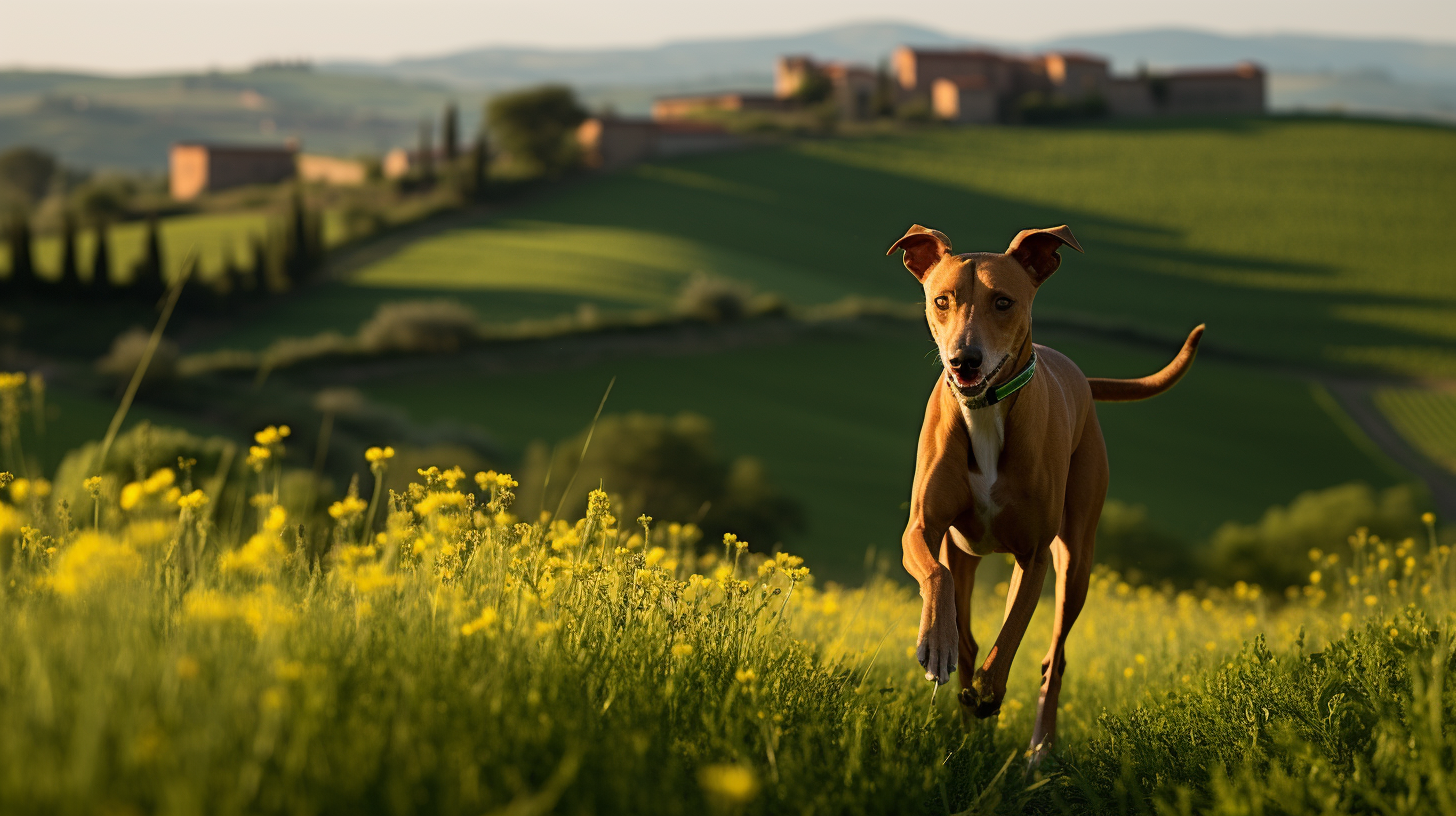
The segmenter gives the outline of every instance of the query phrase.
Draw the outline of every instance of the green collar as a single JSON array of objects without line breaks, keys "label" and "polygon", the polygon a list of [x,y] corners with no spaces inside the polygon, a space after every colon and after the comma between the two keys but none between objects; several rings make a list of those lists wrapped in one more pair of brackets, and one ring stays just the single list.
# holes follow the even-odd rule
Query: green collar
[{"label": "green collar", "polygon": [[1036,355],[1033,351],[1027,364],[1010,380],[998,386],[989,387],[981,393],[969,398],[961,396],[960,400],[967,409],[975,410],[991,406],[1005,399],[1023,387],[1033,379],[1036,369]]}]

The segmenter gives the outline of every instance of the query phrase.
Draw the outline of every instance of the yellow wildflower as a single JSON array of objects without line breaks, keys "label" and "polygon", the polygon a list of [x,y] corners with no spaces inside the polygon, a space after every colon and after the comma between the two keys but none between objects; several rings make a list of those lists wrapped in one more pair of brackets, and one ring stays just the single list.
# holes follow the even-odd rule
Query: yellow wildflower
[{"label": "yellow wildflower", "polygon": [[142,484],[138,482],[130,482],[123,487],[121,491],[119,503],[121,508],[128,511],[134,508],[140,501],[144,494]]},{"label": "yellow wildflower", "polygon": [[173,486],[175,482],[175,472],[169,468],[160,468],[143,482],[142,487],[145,493],[150,495],[162,492]]},{"label": "yellow wildflower", "polygon": [[291,429],[286,425],[279,426],[269,426],[255,434],[255,440],[259,445],[270,446],[279,444],[281,440],[291,435]]},{"label": "yellow wildflower", "polygon": [[367,461],[372,464],[377,464],[382,463],[395,456],[395,450],[391,447],[386,446],[381,448],[376,446],[366,450],[365,455]]},{"label": "yellow wildflower", "polygon": [[493,608],[484,608],[478,617],[461,626],[461,635],[470,636],[482,631],[489,633],[498,618],[498,612]]},{"label": "yellow wildflower", "polygon": [[367,502],[356,496],[348,496],[343,499],[332,504],[328,511],[331,517],[337,520],[351,520],[364,512],[368,506]]},{"label": "yellow wildflower", "polygon": [[261,471],[271,457],[271,452],[268,447],[256,446],[252,446],[249,450],[249,455],[246,463],[256,471]]},{"label": "yellow wildflower", "polygon": [[138,574],[142,566],[140,557],[131,547],[104,534],[88,531],[78,535],[59,557],[50,573],[43,580],[44,584],[61,596],[73,597],[109,580],[130,578]]},{"label": "yellow wildflower", "polygon": [[235,572],[259,576],[271,574],[280,568],[286,555],[282,542],[277,536],[266,533],[254,534],[241,548],[224,553],[220,561],[220,567],[225,572]]},{"label": "yellow wildflower", "polygon": [[421,501],[415,504],[415,512],[423,518],[433,515],[443,509],[448,508],[464,508],[467,499],[463,493],[456,491],[449,492],[431,492]]},{"label": "yellow wildflower", "polygon": [[12,501],[18,504],[24,502],[30,497],[32,484],[30,480],[25,478],[17,478],[10,485],[10,494]]},{"label": "yellow wildflower", "polygon": [[177,499],[177,503],[180,508],[184,510],[198,510],[205,506],[209,500],[205,492],[200,489],[194,489],[192,492]]},{"label": "yellow wildflower", "polygon": [[699,771],[698,778],[700,784],[708,796],[726,806],[742,805],[754,799],[760,789],[757,780],[752,770],[741,765],[733,764],[715,764],[706,766]]},{"label": "yellow wildflower", "polygon": [[667,555],[667,551],[663,548],[659,546],[654,546],[646,553],[646,566],[651,567],[657,565]]}]

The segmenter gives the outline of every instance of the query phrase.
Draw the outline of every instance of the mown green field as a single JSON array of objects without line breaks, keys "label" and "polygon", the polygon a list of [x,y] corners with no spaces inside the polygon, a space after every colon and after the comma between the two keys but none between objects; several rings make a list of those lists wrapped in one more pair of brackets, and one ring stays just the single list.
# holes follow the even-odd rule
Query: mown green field
[{"label": "mown green field", "polygon": [[1426,373],[1456,371],[1449,326],[1456,323],[1456,276],[1437,240],[1456,197],[1456,131],[1401,123],[1268,119],[1166,122],[1048,129],[1000,128],[942,129],[873,138],[823,140],[673,161],[578,183],[492,219],[417,242],[360,273],[351,285],[450,291],[534,292],[558,296],[564,310],[582,301],[661,305],[695,271],[734,278],[803,303],[854,293],[913,300],[919,291],[886,249],[913,222],[936,227],[950,235],[958,251],[1000,251],[1020,228],[1067,223],[1088,252],[1067,262],[1038,300],[1042,311],[1176,336],[1198,321],[1210,324],[1209,343],[1255,355],[1324,366],[1374,365],[1407,370],[1420,358]]},{"label": "mown green field", "polygon": [[[772,480],[806,502],[809,530],[786,545],[810,557],[824,573],[840,580],[858,580],[866,547],[894,551],[902,531],[924,402],[936,378],[928,335],[922,327],[891,324],[863,330],[821,334],[796,341],[694,353],[663,353],[496,375],[475,375],[431,366],[421,373],[365,383],[366,394],[380,403],[399,406],[421,421],[466,420],[493,430],[499,440],[518,455],[531,440],[561,440],[586,427],[609,380],[616,377],[607,412],[700,413],[715,422],[721,451],[761,457]],[[1361,479],[1384,486],[1398,477],[1344,434],[1303,382],[1204,358],[1178,388],[1154,402],[1098,407],[1110,449],[1113,499],[1148,506],[1156,524],[1196,540],[1229,518],[1254,519],[1269,505],[1285,503],[1300,491]],[[1165,363],[1170,354],[1045,332],[1038,339],[1068,354],[1091,374],[1113,376],[1140,375]]]},{"label": "mown green field", "polygon": [[1411,441],[1429,457],[1456,474],[1456,393],[1407,388],[1389,388],[1377,391],[1374,402],[1405,438]]}]

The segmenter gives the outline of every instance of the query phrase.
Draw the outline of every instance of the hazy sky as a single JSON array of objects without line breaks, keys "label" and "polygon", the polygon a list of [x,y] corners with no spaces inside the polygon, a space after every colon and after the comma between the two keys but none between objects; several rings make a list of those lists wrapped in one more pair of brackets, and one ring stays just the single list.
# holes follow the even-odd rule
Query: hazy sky
[{"label": "hazy sky", "polygon": [[234,67],[269,58],[358,59],[381,60],[401,56],[434,54],[491,44],[561,47],[626,47],[652,45],[671,40],[792,33],[845,22],[897,20],[930,26],[955,34],[997,41],[1036,41],[1061,35],[1164,26],[1194,27],[1229,33],[1296,32],[1456,43],[1456,0],[1113,0],[1104,3],[1085,0],[918,0],[912,3],[877,0],[531,0],[504,3],[497,0],[45,0],[0,0],[0,65],[134,72],[173,68]]}]

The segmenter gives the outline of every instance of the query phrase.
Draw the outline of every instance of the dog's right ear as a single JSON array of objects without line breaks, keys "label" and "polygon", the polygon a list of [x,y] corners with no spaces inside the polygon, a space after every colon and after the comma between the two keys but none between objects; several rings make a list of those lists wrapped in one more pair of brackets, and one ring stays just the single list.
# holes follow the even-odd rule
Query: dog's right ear
[{"label": "dog's right ear", "polygon": [[932,268],[947,254],[951,251],[951,242],[946,235],[937,230],[929,229],[918,224],[912,226],[905,235],[893,244],[885,254],[889,255],[898,250],[904,250],[903,263],[918,281],[923,281],[925,275]]}]

